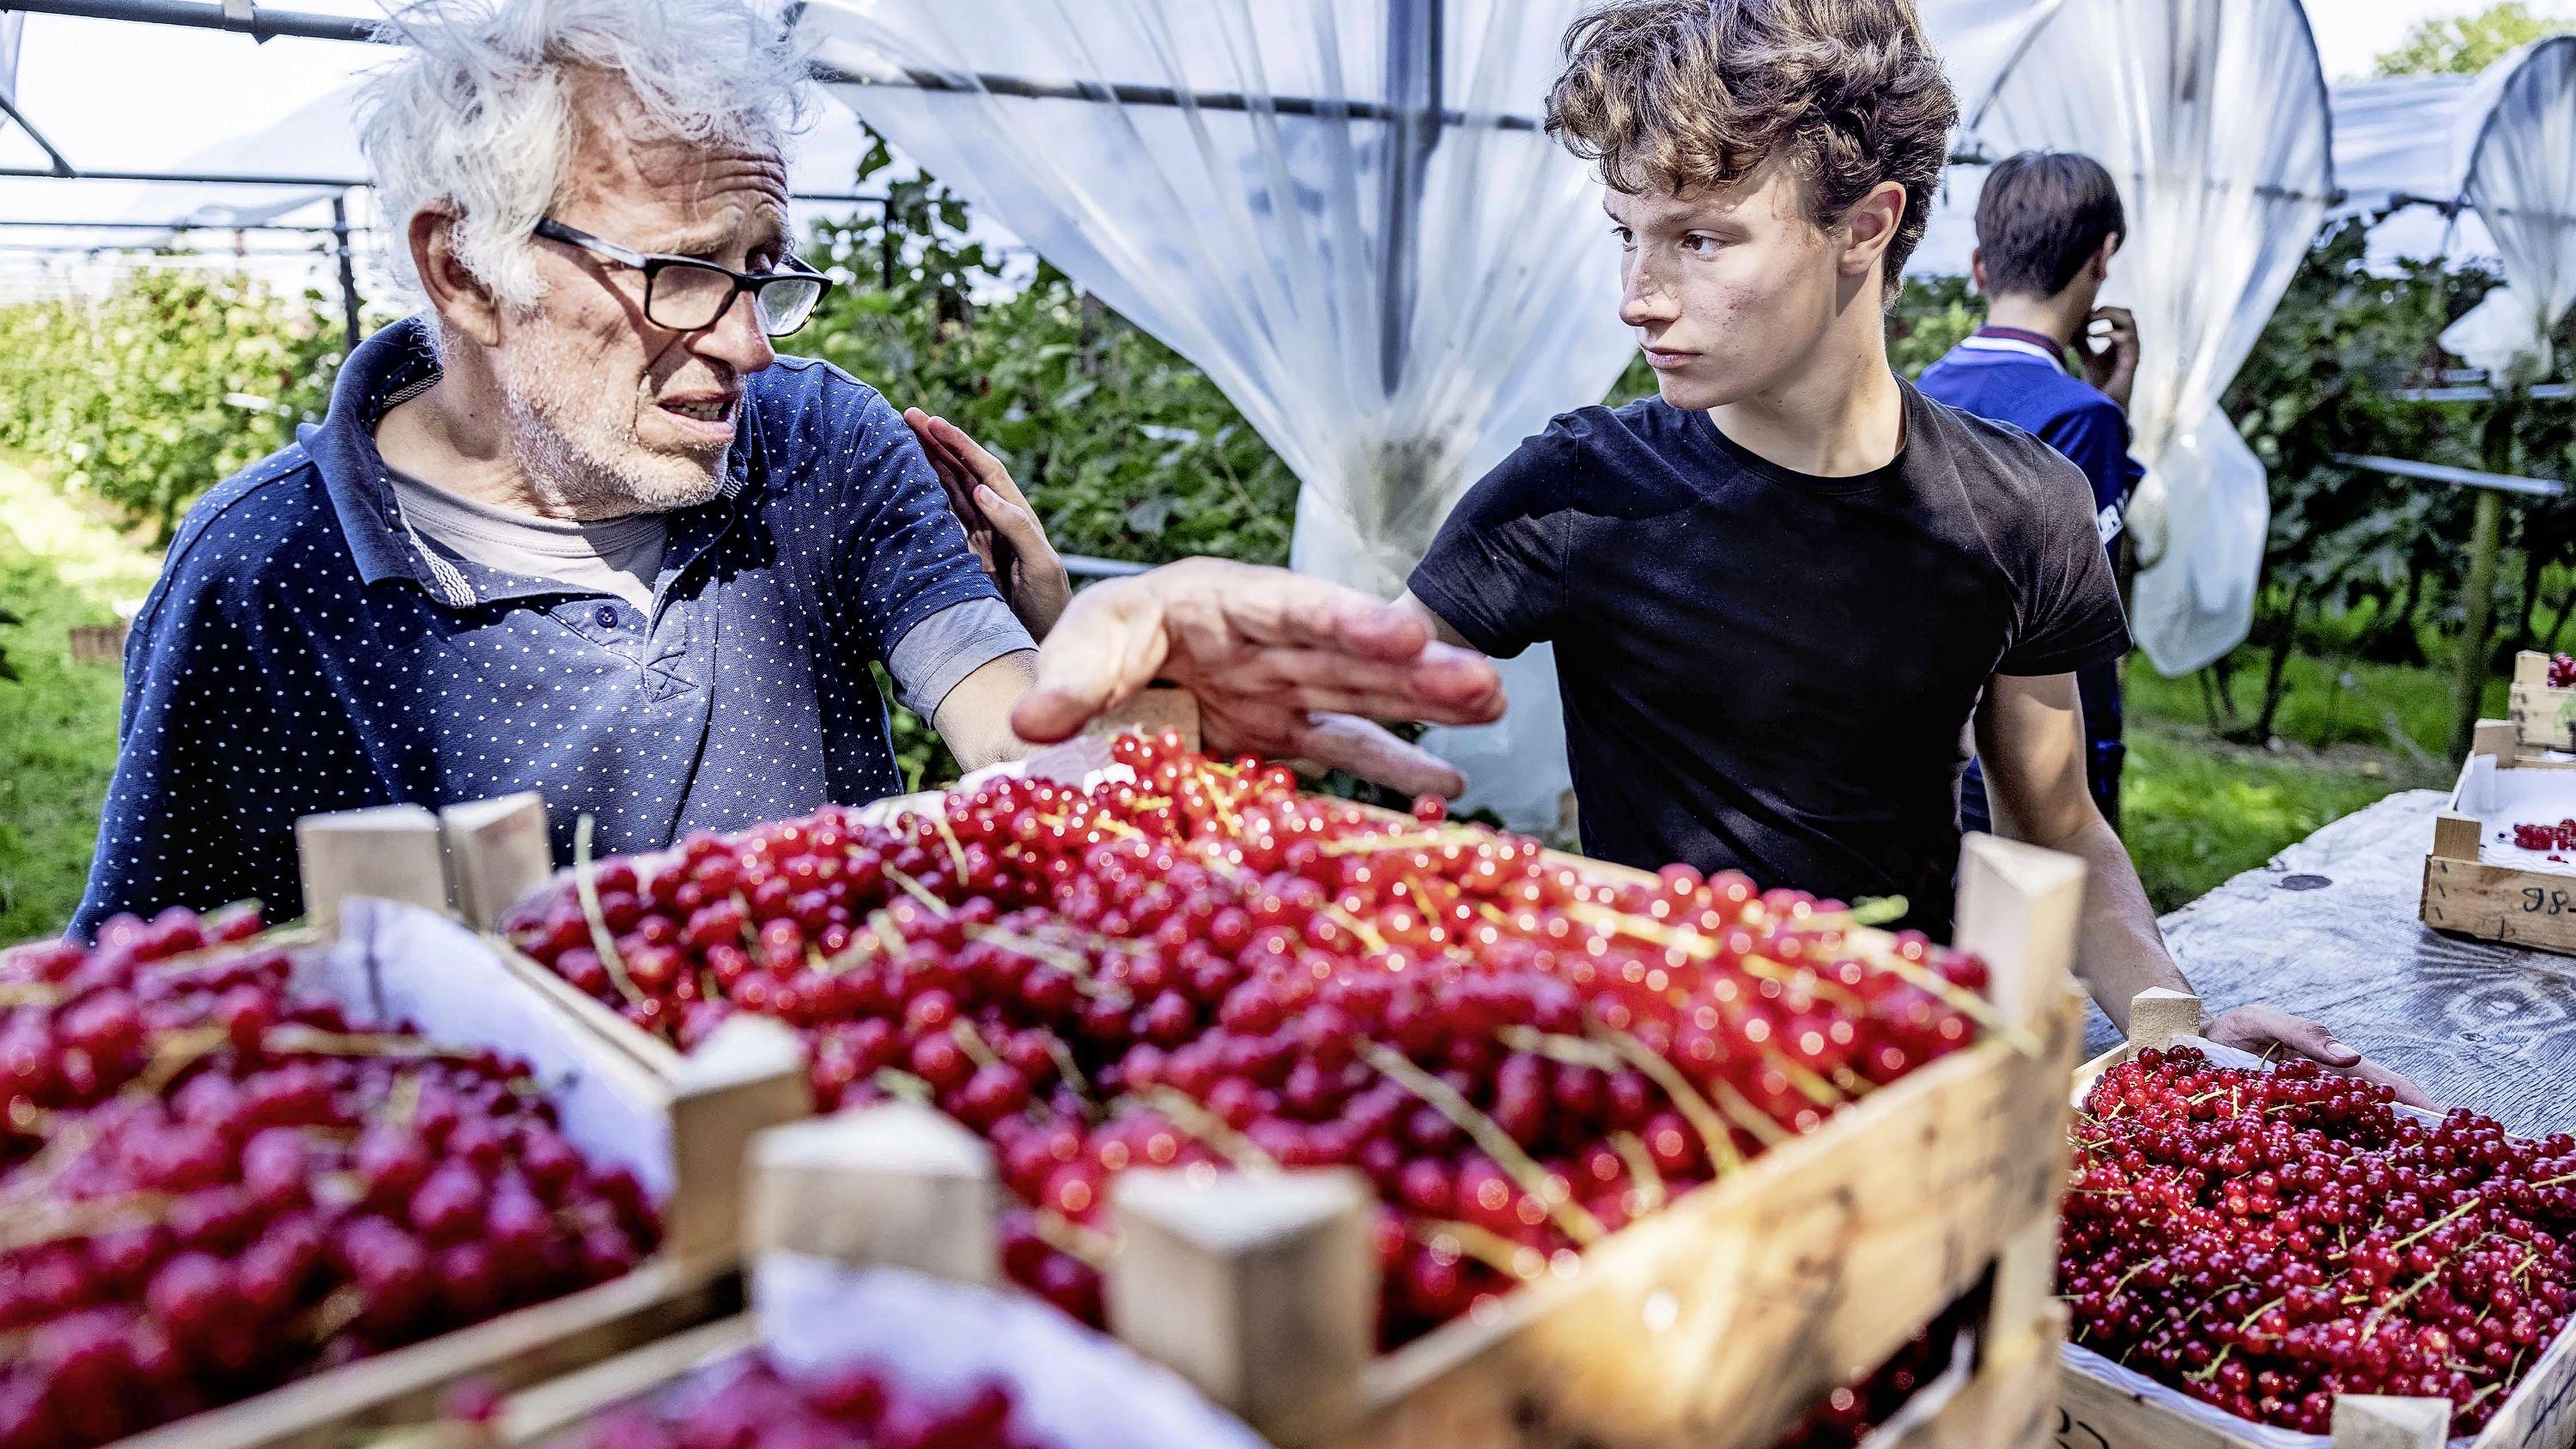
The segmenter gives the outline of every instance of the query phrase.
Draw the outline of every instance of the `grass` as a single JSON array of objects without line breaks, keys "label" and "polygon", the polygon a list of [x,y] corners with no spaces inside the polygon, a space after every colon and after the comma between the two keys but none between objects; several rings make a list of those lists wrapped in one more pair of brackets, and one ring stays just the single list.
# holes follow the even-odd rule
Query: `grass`
[{"label": "grass", "polygon": [[157,568],[152,556],[5,458],[0,458],[0,606],[22,619],[16,626],[0,626],[0,645],[21,678],[0,683],[0,943],[59,933],[75,909],[85,884],[99,812],[115,757],[122,674],[114,661],[72,662],[66,635],[71,626],[114,623],[116,602],[141,598]]},{"label": "grass", "polygon": [[[2446,758],[2451,684],[2447,670],[2357,662],[2329,625],[2312,642],[2316,651],[2293,656],[2272,742],[2234,744],[2212,729],[2200,679],[2166,680],[2140,660],[2129,675],[2129,763],[2124,784],[2122,828],[2157,909],[2176,908],[2330,822],[2400,788],[2448,788],[2454,773]],[[70,918],[85,882],[100,807],[114,761],[122,675],[114,662],[72,663],[65,635],[72,625],[112,623],[117,603],[142,598],[158,565],[154,556],[102,517],[0,456],[0,604],[25,622],[0,629],[0,644],[23,678],[0,684],[0,943],[54,933]],[[2233,660],[2234,714],[2249,719],[2259,702],[2263,660],[2250,648]],[[2502,715],[2507,681],[2490,680],[2487,714]]]},{"label": "grass", "polygon": [[[2230,742],[2214,729],[2199,677],[2166,680],[2140,659],[2132,664],[2128,683],[2129,759],[2122,792],[2123,833],[2151,899],[2160,912],[2184,904],[2332,821],[2399,789],[2449,788],[2457,774],[2448,757],[2453,682],[2445,660],[2430,668],[2374,664],[2349,657],[2330,629],[2312,642],[2322,652],[2292,655],[2272,738],[2259,746]],[[2249,647],[2232,660],[2234,718],[2251,719],[2259,707],[2264,657]],[[2509,682],[2500,676],[2488,680],[2484,716],[2502,717]]]}]

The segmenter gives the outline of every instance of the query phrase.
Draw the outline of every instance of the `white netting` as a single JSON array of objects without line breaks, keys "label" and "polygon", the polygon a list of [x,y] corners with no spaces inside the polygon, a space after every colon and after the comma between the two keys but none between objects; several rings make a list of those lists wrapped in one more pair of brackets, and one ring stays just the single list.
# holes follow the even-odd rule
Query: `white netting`
[{"label": "white netting", "polygon": [[2442,344],[2503,383],[2529,383],[2548,375],[2552,361],[2549,334],[2576,301],[2576,34],[2536,42],[2499,61],[2479,77],[2455,137],[2460,193],[2476,210],[2502,259],[2506,283],[2443,335]]},{"label": "white netting", "polygon": [[[1302,481],[1293,559],[1297,568],[1392,597],[1463,490],[1555,413],[1600,399],[1632,349],[1617,315],[1616,261],[1588,171],[1534,126],[1577,0],[1457,0],[1407,8],[1366,0],[1279,6],[1251,0],[1011,0],[825,0],[804,12],[826,61],[860,73],[941,84],[845,84],[833,91],[909,156],[1109,305],[1204,369]],[[1479,803],[1528,828],[1552,823],[1566,778],[1552,671],[1536,650],[1509,670],[1515,717],[1486,732],[1440,732],[1433,742],[1468,767]]]},{"label": "white netting", "polygon": [[2217,402],[2277,304],[2318,226],[2333,188],[2328,100],[2312,37],[2296,0],[2067,0],[1970,120],[1974,136],[1992,156],[2036,148],[2075,149],[2102,160],[2120,184],[2131,229],[2102,300],[2137,313],[2142,348],[2131,409],[2135,452],[2152,472],[2141,488],[2147,517],[2165,520],[2162,538],[2137,530],[2142,556],[2156,560],[2140,576],[2132,626],[2150,659],[2168,675],[2202,666],[2240,640],[2250,615],[2266,518],[2259,486],[2245,497],[2236,468],[2201,466],[2227,457]]}]

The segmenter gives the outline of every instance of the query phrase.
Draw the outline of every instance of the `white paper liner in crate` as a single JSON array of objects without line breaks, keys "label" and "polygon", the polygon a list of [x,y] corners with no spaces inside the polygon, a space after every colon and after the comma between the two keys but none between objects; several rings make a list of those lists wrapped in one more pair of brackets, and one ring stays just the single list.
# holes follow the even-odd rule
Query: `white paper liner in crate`
[{"label": "white paper liner in crate", "polygon": [[[2156,1407],[2264,1449],[2331,1449],[2333,1438],[2260,1424],[2237,1417],[2069,1340],[2060,1347],[2062,1364]],[[2263,1069],[2268,1064],[2258,1055],[2196,1037],[2178,1037],[2176,1045],[2197,1048],[2217,1067]],[[2428,1121],[2438,1121],[2440,1115],[2394,1103],[2394,1111]],[[2466,1449],[2475,1442],[2475,1436],[2455,1436],[2447,1442],[2456,1449]],[[2080,1109],[2092,1086],[2089,1082],[2078,1087],[2074,1101]]]},{"label": "white paper liner in crate", "polygon": [[324,949],[295,953],[290,989],[337,1000],[359,1025],[382,1027],[407,1021],[433,1042],[487,1049],[524,1061],[556,1108],[563,1137],[595,1166],[626,1166],[654,1200],[667,1202],[675,1184],[674,1148],[664,1104],[629,1095],[588,1069],[598,1048],[576,1021],[526,987],[473,931],[439,913],[370,898],[352,897],[343,905],[341,938]]},{"label": "white paper liner in crate", "polygon": [[2494,756],[2474,756],[2462,778],[2453,806],[2480,821],[2480,859],[2483,863],[2548,873],[2576,875],[2576,852],[2527,850],[2512,843],[2512,826],[2523,823],[2553,825],[2576,816],[2576,771],[2502,769]]},{"label": "white paper liner in crate", "polygon": [[853,1267],[798,1254],[770,1254],[754,1265],[750,1293],[763,1338],[783,1370],[813,1374],[857,1359],[885,1365],[904,1381],[936,1395],[956,1396],[984,1377],[1010,1384],[1022,1423],[1060,1449],[1266,1449],[1264,1442],[1170,1371],[1142,1359],[1113,1339],[1086,1329],[1035,1299],[883,1267]]}]

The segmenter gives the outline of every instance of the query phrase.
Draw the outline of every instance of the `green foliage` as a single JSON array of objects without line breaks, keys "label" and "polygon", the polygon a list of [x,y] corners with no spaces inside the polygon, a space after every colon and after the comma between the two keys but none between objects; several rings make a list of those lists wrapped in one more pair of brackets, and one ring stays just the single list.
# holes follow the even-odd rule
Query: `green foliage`
[{"label": "green foliage", "polygon": [[2543,37],[2576,29],[2576,24],[2563,19],[2536,17],[2522,0],[2505,0],[2473,15],[2424,18],[2414,23],[2399,46],[2376,57],[2376,72],[2383,76],[2430,73],[2475,74],[2518,47]]},{"label": "green foliage", "polygon": [[1889,359],[1897,372],[1908,379],[1917,379],[1924,370],[1982,324],[1985,313],[1984,300],[1976,295],[1967,278],[1950,276],[1906,277],[1888,316],[1886,330]]},{"label": "green foliage", "polygon": [[[891,182],[884,210],[821,227],[809,258],[845,280],[792,348],[827,359],[881,390],[898,407],[919,405],[956,423],[1008,464],[1061,551],[1148,562],[1206,553],[1274,564],[1286,559],[1297,488],[1294,477],[1202,372],[1080,291],[1046,264],[1016,293],[997,284],[1001,260],[965,237],[966,206],[932,179]],[[864,159],[857,179],[864,184],[891,165],[881,140]]]},{"label": "green foliage", "polygon": [[70,917],[85,884],[99,813],[116,756],[120,677],[114,662],[72,662],[67,637],[70,627],[114,622],[105,599],[131,595],[150,575],[152,565],[109,528],[84,519],[50,489],[0,456],[0,604],[24,621],[9,630],[9,658],[20,680],[0,690],[0,942],[14,942],[59,931]]},{"label": "green foliage", "polygon": [[341,327],[316,293],[289,299],[240,274],[173,268],[136,270],[103,298],[58,300],[0,308],[0,398],[0,446],[18,450],[59,481],[105,500],[166,542],[187,504],[224,477],[291,440],[295,424],[321,415],[342,342]]}]

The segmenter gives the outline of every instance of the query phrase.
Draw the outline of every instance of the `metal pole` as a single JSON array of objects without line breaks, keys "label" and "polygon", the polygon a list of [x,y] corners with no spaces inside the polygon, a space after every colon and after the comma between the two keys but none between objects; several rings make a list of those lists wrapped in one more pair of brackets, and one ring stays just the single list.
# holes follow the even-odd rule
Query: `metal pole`
[{"label": "metal pole", "polygon": [[343,303],[346,353],[354,353],[361,340],[360,299],[355,278],[345,193],[332,197],[332,232],[334,237],[339,281]]},{"label": "metal pole", "polygon": [[[1249,95],[1239,92],[1204,92],[1096,80],[1059,81],[989,73],[951,73],[910,68],[887,74],[862,74],[819,63],[811,68],[814,79],[825,84],[889,85],[922,90],[980,93],[1018,98],[1053,99],[1243,112],[1257,110],[1278,114],[1384,119],[1393,108],[1334,97]],[[54,15],[187,26],[248,33],[262,40],[278,35],[402,45],[406,39],[396,27],[361,18],[268,9],[249,3],[222,4],[193,0],[10,0],[9,8]],[[1508,113],[1441,112],[1444,124],[1532,132],[1541,126],[1538,117]]]},{"label": "metal pole", "polygon": [[1418,284],[1420,215],[1423,188],[1431,154],[1440,142],[1442,127],[1442,16],[1446,0],[1387,0],[1387,124],[1385,180],[1382,205],[1384,250],[1380,270],[1380,359],[1382,388],[1391,398],[1400,386],[1407,356],[1413,298]]},{"label": "metal pole", "polygon": [[0,116],[15,122],[46,154],[50,163],[50,171],[43,173],[57,178],[75,175],[75,169],[65,156],[28,118],[13,102],[6,90],[0,90]]},{"label": "metal pole", "polygon": [[195,3],[191,0],[10,0],[9,9],[79,18],[152,23],[248,33],[260,41],[276,36],[352,41],[377,40],[380,22],[364,18],[260,9],[256,4]]},{"label": "metal pole", "polygon": [[[2492,626],[2493,596],[2500,551],[2502,497],[2496,490],[2481,488],[2477,493],[2464,602],[2466,617],[2457,671],[2452,755],[2464,759],[2471,747],[2482,704],[2489,663],[2489,636]],[[2508,474],[2512,463],[2514,429],[2521,411],[2518,395],[2500,396],[2488,419],[2482,440],[2484,462],[2489,473]]]}]

